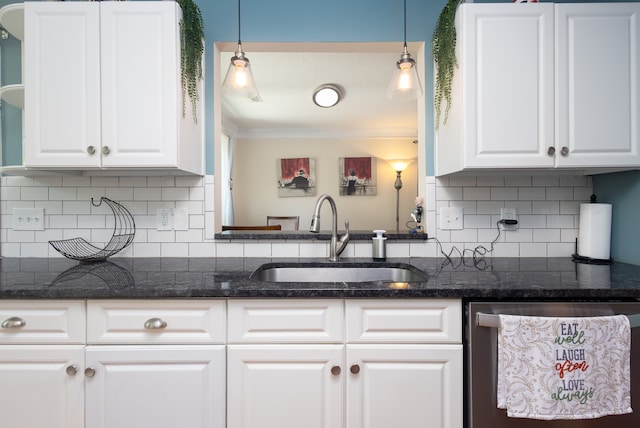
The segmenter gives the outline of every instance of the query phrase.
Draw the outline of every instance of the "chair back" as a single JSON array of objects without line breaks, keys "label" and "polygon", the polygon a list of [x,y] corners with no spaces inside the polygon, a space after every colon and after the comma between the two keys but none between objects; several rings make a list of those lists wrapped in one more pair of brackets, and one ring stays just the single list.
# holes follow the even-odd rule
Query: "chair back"
[{"label": "chair back", "polygon": [[282,230],[299,230],[299,216],[267,216],[267,225],[281,225]]}]

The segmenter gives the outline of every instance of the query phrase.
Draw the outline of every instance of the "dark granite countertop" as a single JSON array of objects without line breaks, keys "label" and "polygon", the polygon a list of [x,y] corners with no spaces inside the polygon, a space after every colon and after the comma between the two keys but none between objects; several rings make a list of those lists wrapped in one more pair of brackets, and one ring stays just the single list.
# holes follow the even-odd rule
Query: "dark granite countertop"
[{"label": "dark granite countertop", "polygon": [[[266,231],[252,230],[233,230],[214,234],[216,240],[314,240],[329,241],[331,238],[331,231],[325,230],[315,233],[304,230],[291,231],[287,230]],[[429,236],[425,233],[412,233],[404,230],[402,231],[386,231],[384,235],[390,241],[423,240],[427,240]],[[350,241],[370,241],[375,234],[369,230],[350,230]],[[340,230],[339,235],[345,234],[345,230]]]},{"label": "dark granite countertop", "polygon": [[[400,283],[385,282],[273,283],[254,280],[248,277],[257,268],[266,262],[299,263],[327,263],[321,259],[198,258],[112,258],[106,262],[84,264],[61,258],[2,258],[0,262],[0,299],[76,298],[80,299],[103,298],[210,298],[227,297],[250,298],[440,298],[527,300],[565,300],[602,299],[623,300],[640,298],[640,266],[621,263],[606,265],[576,264],[568,258],[485,258],[474,263],[470,260],[453,260],[453,265],[441,258],[388,259],[388,262],[408,263],[426,274],[426,280],[420,282]],[[371,259],[344,259],[341,264],[352,266],[371,263]]]}]

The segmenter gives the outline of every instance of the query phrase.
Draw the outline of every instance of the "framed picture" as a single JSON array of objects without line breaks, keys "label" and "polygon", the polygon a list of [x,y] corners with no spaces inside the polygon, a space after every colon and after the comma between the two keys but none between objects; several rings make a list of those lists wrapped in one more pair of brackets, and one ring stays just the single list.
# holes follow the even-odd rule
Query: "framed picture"
[{"label": "framed picture", "polygon": [[278,160],[278,197],[285,197],[315,196],[316,192],[315,177],[315,161],[311,158],[283,158]]},{"label": "framed picture", "polygon": [[349,196],[371,196],[377,194],[376,165],[376,157],[345,157],[339,159],[339,194]]}]

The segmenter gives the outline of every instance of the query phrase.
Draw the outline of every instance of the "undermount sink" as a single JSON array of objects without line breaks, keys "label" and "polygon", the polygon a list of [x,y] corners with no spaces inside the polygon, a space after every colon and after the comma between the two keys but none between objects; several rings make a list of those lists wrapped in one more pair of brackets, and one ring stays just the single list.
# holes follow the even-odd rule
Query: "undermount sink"
[{"label": "undermount sink", "polygon": [[428,279],[426,274],[413,266],[403,263],[360,263],[356,264],[350,263],[268,263],[261,266],[250,275],[250,279],[268,282],[311,282],[315,283],[322,282],[423,282]]}]

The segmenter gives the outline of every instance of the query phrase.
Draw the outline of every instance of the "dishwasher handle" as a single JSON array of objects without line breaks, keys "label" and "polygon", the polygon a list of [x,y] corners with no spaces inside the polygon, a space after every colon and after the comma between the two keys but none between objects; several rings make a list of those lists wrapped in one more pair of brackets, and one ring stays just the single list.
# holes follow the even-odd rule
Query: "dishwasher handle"
[{"label": "dishwasher handle", "polygon": [[[478,312],[476,314],[476,325],[480,327],[500,328],[500,319],[499,315],[495,314],[490,314]],[[630,319],[629,320],[631,328],[638,327],[640,326],[640,314],[635,314],[626,316]]]}]

